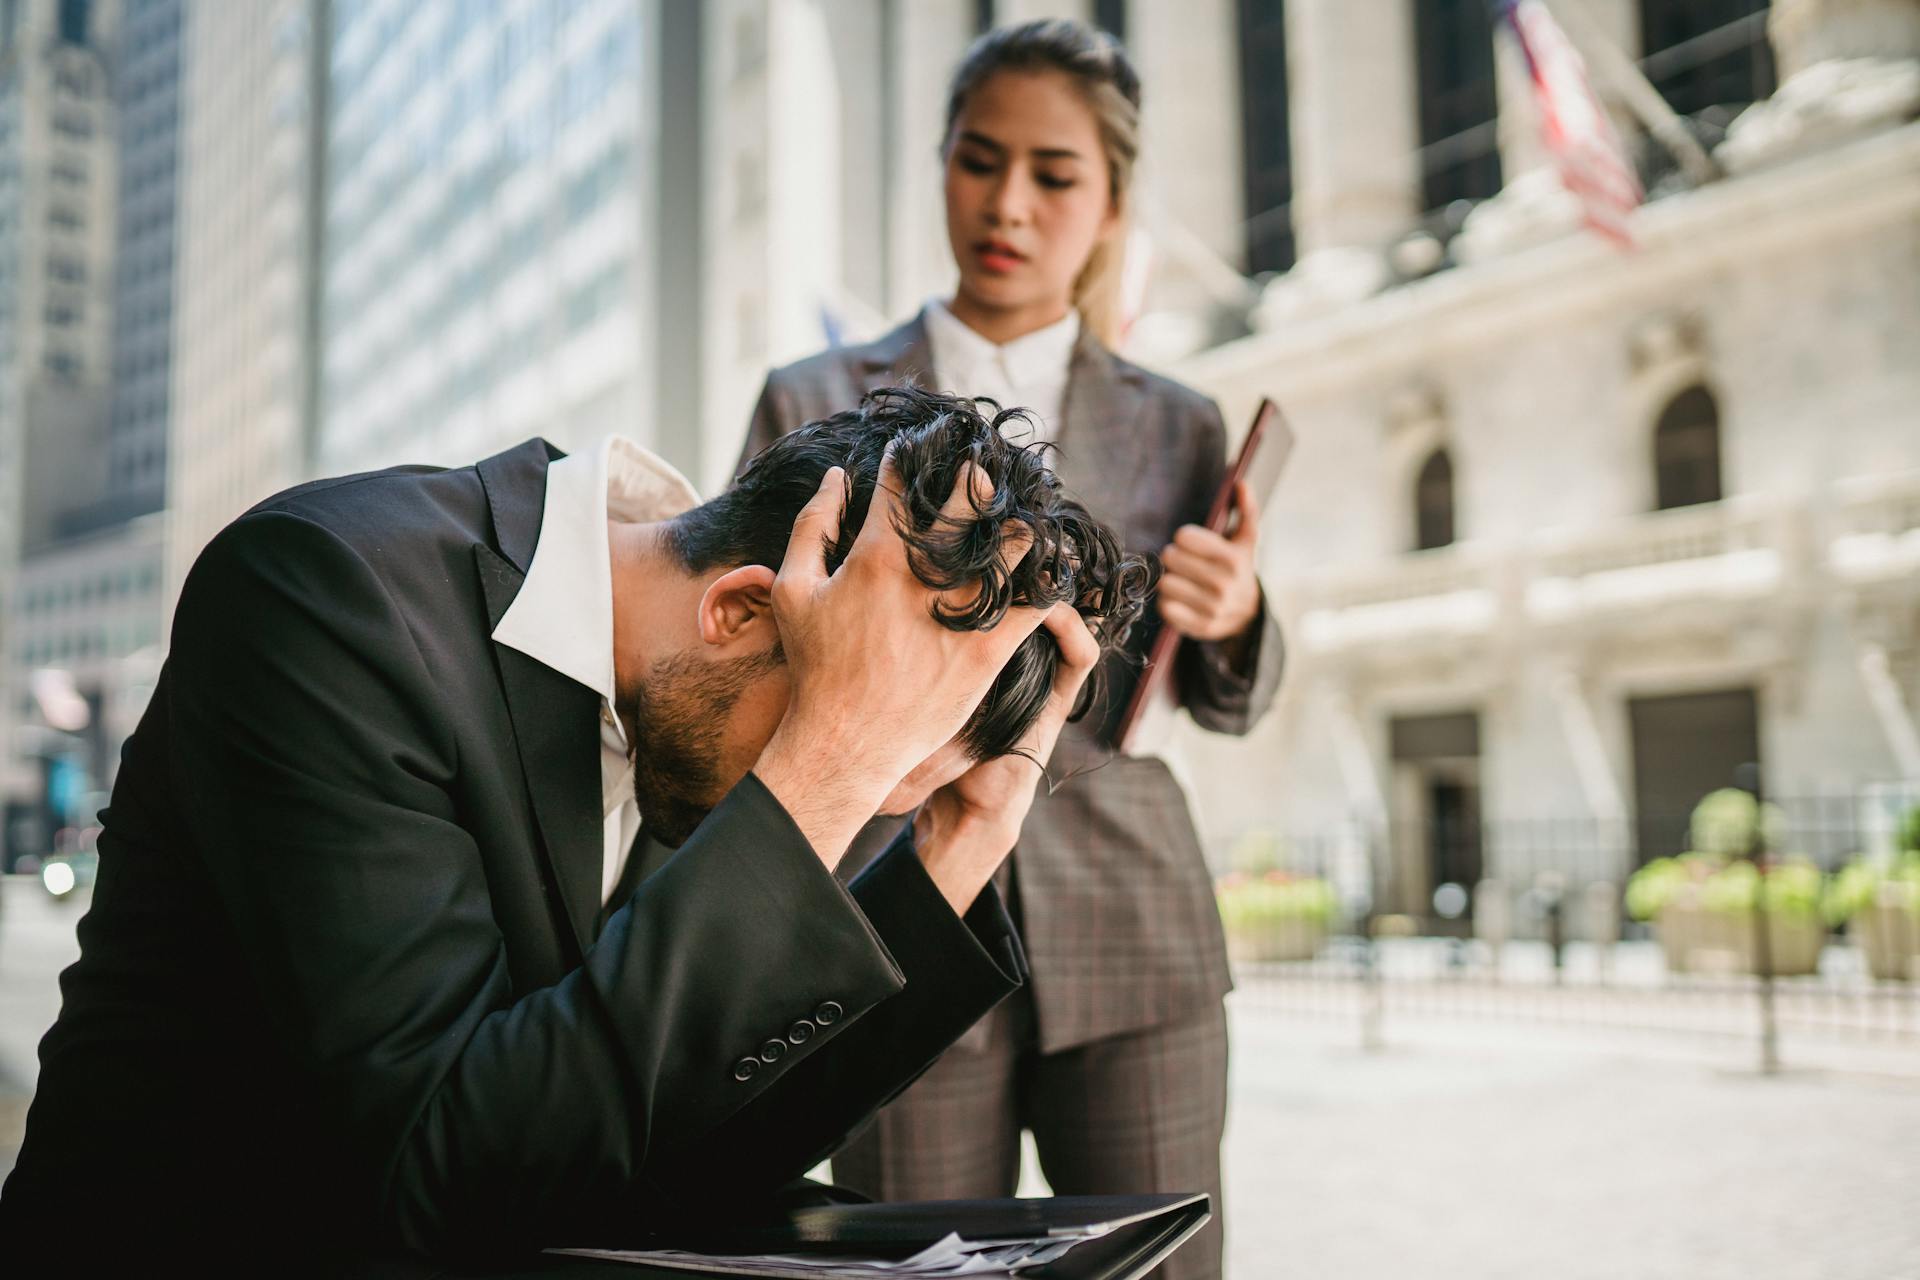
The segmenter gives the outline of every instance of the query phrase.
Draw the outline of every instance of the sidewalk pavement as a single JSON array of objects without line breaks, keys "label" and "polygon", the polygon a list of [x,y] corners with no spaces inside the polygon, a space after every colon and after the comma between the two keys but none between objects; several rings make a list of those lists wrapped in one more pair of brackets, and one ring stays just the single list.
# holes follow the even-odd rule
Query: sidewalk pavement
[{"label": "sidewalk pavement", "polygon": [[1234,1011],[1233,1073],[1227,1149],[1228,1255],[1232,1280],[1335,1276],[1348,1280],[1669,1280],[1916,1280],[1920,1273],[1920,1069],[1890,1072],[1881,1056],[1853,1060],[1867,1068],[1757,1075],[1748,1045],[1641,1033],[1565,1033],[1551,1028],[1399,1019],[1383,1052],[1362,1052],[1351,1021],[1290,1017],[1252,1006]]},{"label": "sidewalk pavement", "polygon": [[[1786,1074],[1760,1078],[1748,1040],[1510,1022],[1447,1013],[1393,1013],[1382,1052],[1364,1052],[1350,1011],[1299,1012],[1245,989],[1231,1000],[1233,1063],[1226,1162],[1229,1280],[1545,1280],[1917,1280],[1920,1271],[1920,1048],[1909,1042],[1814,1056],[1789,1039]],[[11,1168],[35,1068],[34,1047],[59,1008],[55,977],[74,955],[72,928],[85,904],[49,901],[31,878],[11,877],[0,887],[0,1174]],[[1031,1172],[1022,1191],[1043,1194],[1045,1185]]]}]

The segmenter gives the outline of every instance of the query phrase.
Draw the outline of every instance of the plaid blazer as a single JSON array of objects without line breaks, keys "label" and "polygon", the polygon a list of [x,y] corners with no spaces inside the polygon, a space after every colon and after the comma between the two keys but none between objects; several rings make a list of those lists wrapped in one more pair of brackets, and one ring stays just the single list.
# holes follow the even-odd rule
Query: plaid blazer
[{"label": "plaid blazer", "polygon": [[[1159,758],[1117,756],[1110,745],[1140,665],[1111,657],[1102,671],[1104,694],[1086,718],[1066,727],[1050,768],[1052,776],[1087,769],[1050,796],[1041,788],[1011,862],[1044,1052],[1194,1017],[1232,987],[1210,878],[1183,791]],[[1067,488],[1122,537],[1127,550],[1155,557],[1180,525],[1201,522],[1226,471],[1225,433],[1218,407],[1201,393],[1120,360],[1084,329],[1071,361],[1055,464]],[[923,321],[918,317],[871,344],[830,350],[770,373],[752,419],[741,464],[788,430],[856,405],[867,389],[911,380],[932,383],[934,373]],[[1204,729],[1244,735],[1274,699],[1283,663],[1283,638],[1265,603],[1247,670],[1236,674],[1213,645],[1188,642],[1179,648],[1175,675],[1180,701]],[[1159,624],[1151,609],[1127,647],[1143,657]],[[858,850],[844,860],[848,875],[862,862]],[[980,1026],[961,1045],[984,1035]]]}]

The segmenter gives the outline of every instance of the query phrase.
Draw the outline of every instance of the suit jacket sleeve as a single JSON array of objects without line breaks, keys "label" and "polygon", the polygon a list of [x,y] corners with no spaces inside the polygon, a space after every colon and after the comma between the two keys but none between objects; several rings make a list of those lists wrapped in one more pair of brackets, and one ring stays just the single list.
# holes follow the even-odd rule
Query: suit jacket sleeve
[{"label": "suit jacket sleeve", "polygon": [[[1174,676],[1180,700],[1200,726],[1211,731],[1235,735],[1246,735],[1270,706],[1278,689],[1284,658],[1284,641],[1263,587],[1251,643],[1238,666],[1229,661],[1223,644],[1185,640],[1176,651]],[[1197,419],[1195,442],[1198,452],[1191,470],[1195,482],[1188,495],[1184,523],[1201,523],[1228,471],[1224,424],[1217,406],[1208,399]]]},{"label": "suit jacket sleeve", "polygon": [[898,1095],[958,1037],[946,1009],[973,1006],[969,993],[976,982],[954,959],[985,948],[1000,971],[1025,979],[1027,962],[1000,899],[989,885],[962,921],[955,917],[913,852],[911,827],[854,879],[850,891],[888,942],[917,998],[885,1001],[834,1042],[839,1056],[815,1055],[742,1107],[673,1165],[660,1193],[682,1204],[696,1222],[726,1215],[831,1155],[878,1106]]},{"label": "suit jacket sleeve", "polygon": [[[1018,944],[990,895],[965,925],[941,904],[910,851],[884,860],[883,875],[851,895],[825,868],[774,796],[749,776],[725,798],[676,856],[615,915],[580,967],[546,990],[513,992],[474,837],[460,826],[447,789],[460,753],[434,707],[495,673],[450,672],[431,660],[407,615],[359,553],[319,526],[282,511],[248,516],[216,539],[190,576],[177,613],[172,657],[173,773],[187,838],[239,933],[249,972],[279,1014],[278,1032],[304,1070],[300,1083],[337,1134],[359,1228],[419,1251],[468,1252],[568,1241],[591,1225],[644,1220],[699,1143],[749,1107],[767,1124],[749,1173],[780,1181],[803,1171],[826,1121],[854,1123],[1019,982]],[[857,1032],[877,1011],[897,1053]],[[799,1044],[789,1032],[804,1018],[815,1030]],[[798,1143],[778,1140],[786,1123],[805,1130]]]}]

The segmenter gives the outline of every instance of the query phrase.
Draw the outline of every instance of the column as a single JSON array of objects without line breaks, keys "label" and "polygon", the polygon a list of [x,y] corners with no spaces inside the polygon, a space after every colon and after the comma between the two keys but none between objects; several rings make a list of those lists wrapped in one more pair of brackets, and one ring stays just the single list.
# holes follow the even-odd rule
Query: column
[{"label": "column", "polygon": [[[1136,221],[1151,228],[1157,215],[1178,224],[1212,254],[1237,268],[1244,265],[1242,128],[1237,10],[1234,0],[1186,0],[1182,4],[1133,3],[1129,9],[1127,46],[1143,81],[1141,162],[1135,191],[1151,208],[1142,210]],[[1155,297],[1157,305],[1178,307],[1200,303],[1206,297],[1195,282],[1178,297]]]},{"label": "column", "polygon": [[1286,12],[1294,174],[1294,226],[1302,257],[1324,250],[1351,247],[1375,249],[1405,232],[1419,215],[1418,124],[1410,4],[1356,3],[1352,0],[1294,0]]},{"label": "column", "polygon": [[886,311],[895,320],[910,316],[930,295],[950,291],[955,276],[946,236],[940,148],[944,135],[947,85],[973,34],[973,6],[969,0],[893,0],[891,74],[894,97],[888,145],[888,269]]}]

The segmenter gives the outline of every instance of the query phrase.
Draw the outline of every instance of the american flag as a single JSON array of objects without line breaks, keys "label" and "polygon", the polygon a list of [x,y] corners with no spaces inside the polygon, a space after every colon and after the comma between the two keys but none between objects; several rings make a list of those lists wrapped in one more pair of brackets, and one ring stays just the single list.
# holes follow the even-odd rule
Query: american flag
[{"label": "american flag", "polygon": [[1587,225],[1626,249],[1634,246],[1628,219],[1644,196],[1631,160],[1590,84],[1583,61],[1541,0],[1493,0],[1495,15],[1511,31],[1525,59],[1540,116],[1544,141],[1553,155],[1564,186],[1581,200]]}]

